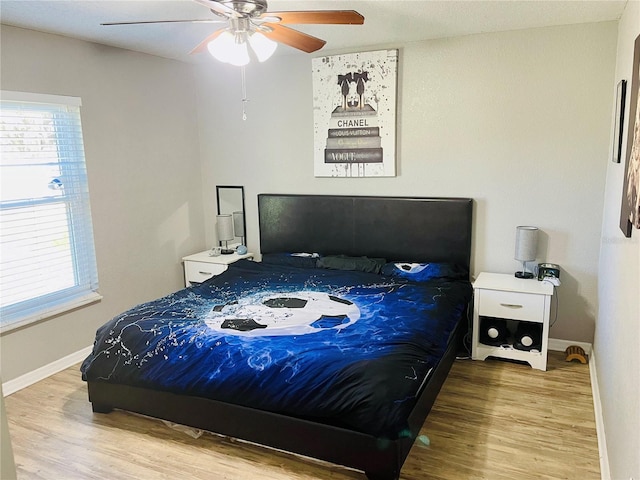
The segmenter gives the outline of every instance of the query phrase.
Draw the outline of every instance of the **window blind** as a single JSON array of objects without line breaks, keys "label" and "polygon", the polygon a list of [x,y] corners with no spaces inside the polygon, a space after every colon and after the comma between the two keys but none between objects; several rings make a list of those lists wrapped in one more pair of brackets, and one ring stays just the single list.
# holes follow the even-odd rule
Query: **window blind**
[{"label": "window blind", "polygon": [[2,328],[35,320],[59,312],[67,307],[73,308],[97,295],[98,283],[80,114],[80,98],[3,91],[0,100],[0,310]]}]

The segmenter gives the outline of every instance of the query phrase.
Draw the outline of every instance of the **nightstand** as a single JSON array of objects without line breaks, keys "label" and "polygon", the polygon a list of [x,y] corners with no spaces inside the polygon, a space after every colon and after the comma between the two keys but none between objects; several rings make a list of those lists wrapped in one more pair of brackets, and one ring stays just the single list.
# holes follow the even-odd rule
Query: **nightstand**
[{"label": "nightstand", "polygon": [[240,255],[235,252],[231,254],[215,256],[210,256],[210,250],[190,255],[183,258],[185,277],[185,286],[190,286],[195,283],[201,283],[214,276],[223,273],[228,267],[228,265],[242,259],[246,259],[253,258],[253,253],[248,253]]},{"label": "nightstand", "polygon": [[[527,362],[534,368],[546,371],[551,298],[554,292],[553,285],[533,279],[519,279],[513,275],[482,272],[473,284],[474,298],[472,345],[472,359],[477,360],[485,360],[488,356]],[[527,337],[527,341],[519,343],[517,331],[521,328],[536,332]],[[506,335],[501,337],[502,324],[507,326]],[[528,342],[532,337],[536,338],[533,345]]]}]

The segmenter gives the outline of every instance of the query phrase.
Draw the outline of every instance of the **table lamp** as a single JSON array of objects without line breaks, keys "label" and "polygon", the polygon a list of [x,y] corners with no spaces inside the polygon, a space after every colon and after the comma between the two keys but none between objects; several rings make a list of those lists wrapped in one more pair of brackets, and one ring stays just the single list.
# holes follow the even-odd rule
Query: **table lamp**
[{"label": "table lamp", "polygon": [[522,263],[523,266],[522,271],[515,272],[515,277],[526,279],[530,279],[534,277],[533,273],[526,271],[526,261],[535,261],[537,252],[537,240],[538,228],[531,226],[516,226],[516,241],[514,258]]},{"label": "table lamp", "polygon": [[232,215],[228,214],[221,214],[217,216],[216,228],[217,230],[218,239],[221,243],[224,242],[224,247],[221,251],[222,254],[231,254],[235,251],[228,248],[228,241],[232,240],[234,239],[233,224],[233,219]]}]

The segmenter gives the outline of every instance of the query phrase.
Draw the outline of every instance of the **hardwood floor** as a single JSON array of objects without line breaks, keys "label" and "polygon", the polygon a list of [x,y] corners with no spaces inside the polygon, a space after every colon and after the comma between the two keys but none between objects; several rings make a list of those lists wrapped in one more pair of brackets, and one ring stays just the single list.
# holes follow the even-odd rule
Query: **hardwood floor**
[{"label": "hardwood floor", "polygon": [[[483,362],[460,360],[456,362],[421,432],[424,441],[417,440],[401,472],[402,480],[521,479],[600,479],[599,459],[588,365],[564,361],[564,353],[550,352],[547,373],[520,364],[490,360]],[[363,473],[205,433],[196,439],[159,421],[118,411],[107,414],[93,414],[77,367],[73,367],[7,397],[5,402],[19,479],[108,479],[112,480],[167,479],[247,479],[294,480],[327,479],[340,480],[365,478]]]}]

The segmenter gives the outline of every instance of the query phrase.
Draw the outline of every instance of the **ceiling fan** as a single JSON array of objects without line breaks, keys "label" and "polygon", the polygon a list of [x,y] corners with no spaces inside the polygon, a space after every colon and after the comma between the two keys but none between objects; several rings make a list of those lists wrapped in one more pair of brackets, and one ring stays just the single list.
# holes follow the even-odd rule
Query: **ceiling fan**
[{"label": "ceiling fan", "polygon": [[267,0],[194,0],[195,2],[208,8],[218,18],[193,20],[170,20],[102,23],[109,26],[120,25],[170,23],[227,23],[226,27],[215,31],[207,37],[189,53],[196,54],[208,49],[212,55],[222,61],[236,65],[246,65],[249,61],[249,50],[247,44],[251,47],[251,52],[262,62],[272,55],[278,42],[308,53],[316,51],[324,46],[326,41],[285,26],[289,24],[332,24],[355,25],[364,23],[364,17],[356,11],[350,10],[285,11],[277,12],[268,12]]}]

